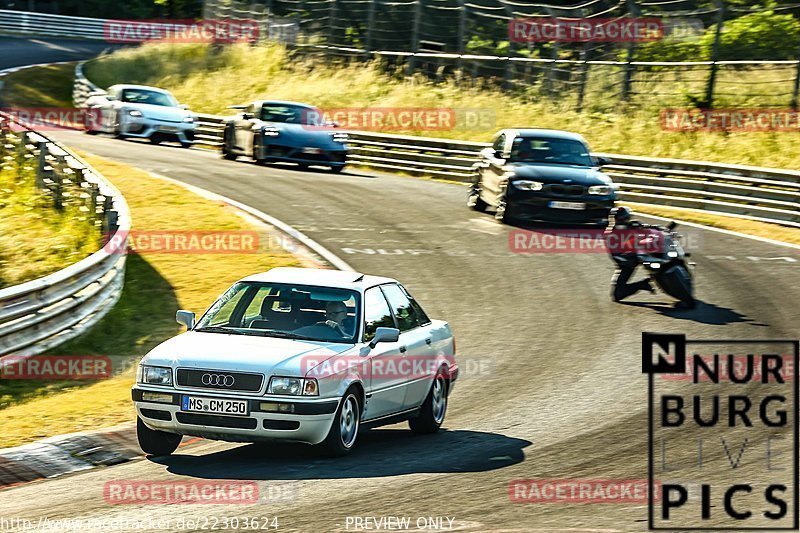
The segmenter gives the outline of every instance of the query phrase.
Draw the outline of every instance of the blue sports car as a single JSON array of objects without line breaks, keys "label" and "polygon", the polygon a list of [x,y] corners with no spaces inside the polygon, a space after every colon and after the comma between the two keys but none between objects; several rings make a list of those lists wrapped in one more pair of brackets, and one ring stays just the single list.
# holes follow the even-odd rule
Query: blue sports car
[{"label": "blue sports car", "polygon": [[222,156],[232,160],[241,155],[250,157],[258,164],[273,162],[290,162],[298,164],[303,169],[311,165],[321,165],[329,167],[333,172],[340,172],[345,168],[347,151],[347,133],[335,131],[333,123],[324,123],[320,109],[304,104],[285,101],[256,101],[244,106],[230,106],[242,111],[225,122]]}]

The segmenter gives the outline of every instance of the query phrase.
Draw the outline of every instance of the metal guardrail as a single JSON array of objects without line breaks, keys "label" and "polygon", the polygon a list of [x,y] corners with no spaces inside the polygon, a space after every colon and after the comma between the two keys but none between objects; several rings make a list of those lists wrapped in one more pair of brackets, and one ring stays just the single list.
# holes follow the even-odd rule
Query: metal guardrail
[{"label": "metal guardrail", "polygon": [[[684,160],[638,157],[616,154],[594,154],[611,158],[614,163],[603,168],[619,187],[618,196],[623,200],[639,203],[684,208],[771,223],[800,227],[800,172],[788,170]],[[350,152],[348,158],[350,164],[379,170],[442,178],[470,182],[475,178],[474,166],[478,159],[480,151],[490,145],[486,143],[352,131],[348,131]],[[223,117],[210,115],[198,115],[201,132],[197,143],[215,147],[221,146]]]},{"label": "metal guardrail", "polygon": [[[0,290],[0,357],[11,354],[35,355],[77,336],[93,325],[109,311],[120,297],[124,279],[125,254],[101,249],[88,257],[59,271],[44,277]],[[35,173],[37,184],[52,199],[55,210],[74,205],[90,220],[106,238],[116,237],[118,242],[125,243],[131,224],[129,209],[119,190],[76,155],[58,143],[16,121],[13,117],[0,112],[0,163],[20,172]]]},{"label": "metal guardrail", "polygon": [[102,19],[57,15],[34,12],[26,12],[10,10],[0,10],[0,34],[33,35],[41,35],[82,38],[83,39],[102,40],[106,39],[105,29],[107,21]]}]

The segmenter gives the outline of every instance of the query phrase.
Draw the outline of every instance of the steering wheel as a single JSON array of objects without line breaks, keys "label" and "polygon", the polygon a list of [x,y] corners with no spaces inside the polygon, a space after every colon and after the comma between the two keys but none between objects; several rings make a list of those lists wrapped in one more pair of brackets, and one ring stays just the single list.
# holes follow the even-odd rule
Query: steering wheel
[{"label": "steering wheel", "polygon": [[345,337],[347,336],[343,329],[341,325],[340,325],[334,321],[330,320],[324,320],[316,323],[315,325],[326,326],[336,331],[342,336]]}]

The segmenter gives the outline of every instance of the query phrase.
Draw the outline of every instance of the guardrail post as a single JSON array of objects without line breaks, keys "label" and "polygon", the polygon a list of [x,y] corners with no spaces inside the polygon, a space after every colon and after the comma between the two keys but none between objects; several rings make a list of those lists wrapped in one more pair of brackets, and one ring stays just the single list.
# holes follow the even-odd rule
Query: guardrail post
[{"label": "guardrail post", "polygon": [[27,142],[27,132],[23,130],[20,132],[19,139],[19,143],[17,147],[17,174],[18,178],[21,178],[23,174],[26,160]]},{"label": "guardrail post", "polygon": [[54,206],[57,210],[61,210],[63,207],[63,177],[61,171],[55,171],[52,176],[53,188],[53,198]]},{"label": "guardrail post", "polygon": [[467,18],[467,5],[466,0],[459,0],[460,9],[459,10],[458,45],[458,51],[459,57],[457,61],[457,80],[460,81],[463,76],[463,63],[464,61],[463,56],[466,50],[466,40]]},{"label": "guardrail post", "polygon": [[578,112],[582,112],[584,102],[585,94],[589,71],[588,54],[587,55],[588,42],[586,42],[580,53],[581,61],[579,88],[576,108]]},{"label": "guardrail post", "polygon": [[[422,14],[423,0],[415,0],[415,7],[412,34],[412,52],[415,54],[419,51],[419,32]],[[414,72],[416,59],[414,54],[412,55],[408,58],[407,69],[407,75],[412,75]]]},{"label": "guardrail post", "polygon": [[373,40],[373,27],[375,23],[376,8],[377,0],[370,0],[368,11],[367,28],[366,40],[365,45],[365,49],[367,57],[369,58],[371,52],[372,52]]},{"label": "guardrail post", "polygon": [[800,96],[800,54],[798,60],[792,98],[790,105],[791,108],[796,111],[798,110],[798,99]]},{"label": "guardrail post", "polygon": [[38,162],[36,170],[36,187],[40,189],[44,189],[44,180],[45,168],[47,165],[47,141],[41,141],[37,143],[39,152],[38,157]]},{"label": "guardrail post", "polygon": [[335,26],[337,18],[337,11],[338,5],[337,0],[329,0],[330,4],[329,13],[329,19],[328,23],[329,27],[329,31],[327,39],[327,44],[330,46],[334,45],[335,31],[336,31]]},{"label": "guardrail post", "polygon": [[719,51],[722,31],[724,24],[726,10],[726,6],[723,0],[713,0],[717,8],[717,19],[715,31],[715,38],[712,48],[711,59],[712,63],[707,84],[705,97],[704,106],[709,109],[713,107],[714,93],[718,69]]},{"label": "guardrail post", "polygon": [[[634,65],[632,64],[634,57],[636,48],[635,41],[630,41],[627,47],[626,62],[621,97],[623,101],[629,100],[630,96],[632,79],[635,69]],[[639,17],[641,12],[640,11],[634,0],[627,0],[627,5],[631,15],[634,17]]]}]

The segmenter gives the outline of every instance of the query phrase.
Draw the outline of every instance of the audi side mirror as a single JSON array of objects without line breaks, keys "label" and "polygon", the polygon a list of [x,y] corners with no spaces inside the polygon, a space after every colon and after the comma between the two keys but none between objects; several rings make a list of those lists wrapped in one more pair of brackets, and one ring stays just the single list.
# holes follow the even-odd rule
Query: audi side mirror
[{"label": "audi side mirror", "polygon": [[180,324],[185,325],[188,329],[192,329],[195,324],[195,313],[190,311],[184,310],[178,310],[176,313],[176,322]]},{"label": "audi side mirror", "polygon": [[370,348],[374,349],[378,343],[385,342],[397,342],[399,339],[399,329],[395,328],[385,327],[377,327],[375,335],[372,340],[369,344]]}]

